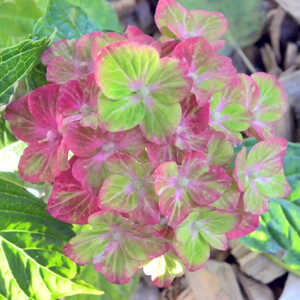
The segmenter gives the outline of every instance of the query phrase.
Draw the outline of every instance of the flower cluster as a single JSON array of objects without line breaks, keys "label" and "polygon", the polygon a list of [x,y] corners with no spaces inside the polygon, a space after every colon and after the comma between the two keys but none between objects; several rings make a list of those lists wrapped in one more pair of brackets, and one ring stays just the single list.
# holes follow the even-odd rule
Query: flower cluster
[{"label": "flower cluster", "polygon": [[[196,10],[188,11],[174,0],[159,0],[155,19],[163,37],[159,41],[130,26],[124,34],[95,32],[86,35],[78,40],[60,40],[43,53],[42,61],[47,67],[47,80],[52,83],[39,88],[8,106],[6,116],[15,135],[29,144],[20,160],[19,172],[24,179],[32,182],[45,181],[54,184],[47,208],[49,213],[57,219],[74,224],[90,224],[89,229],[78,234],[64,247],[64,253],[79,264],[92,264],[109,280],[115,283],[127,283],[142,266],[158,286],[167,285],[186,268],[191,271],[200,268],[208,258],[211,247],[225,250],[229,239],[244,236],[256,229],[259,216],[267,210],[269,198],[283,197],[289,193],[289,186],[283,173],[283,159],[288,144],[285,140],[275,137],[271,127],[285,112],[285,98],[279,82],[271,75],[260,73],[249,76],[237,73],[229,58],[220,55],[218,51],[225,43],[220,39],[228,29],[227,21],[221,13]],[[236,155],[233,148],[242,142],[244,136],[254,136],[260,141],[248,152],[245,147]]]}]

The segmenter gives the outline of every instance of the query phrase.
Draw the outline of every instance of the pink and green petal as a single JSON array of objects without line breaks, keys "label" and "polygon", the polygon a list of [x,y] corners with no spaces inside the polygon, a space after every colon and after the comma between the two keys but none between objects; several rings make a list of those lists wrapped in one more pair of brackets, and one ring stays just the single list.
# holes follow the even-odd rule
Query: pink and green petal
[{"label": "pink and green petal", "polygon": [[226,141],[226,137],[223,133],[219,132],[216,132],[211,135],[211,137],[208,142],[207,147],[207,161],[208,161],[210,165],[221,166],[227,165],[228,164],[232,162],[234,155],[234,150],[231,142],[227,140]]},{"label": "pink and green petal", "polygon": [[176,32],[172,32],[168,26],[172,24],[174,28],[178,27],[178,31],[188,30],[183,27],[184,21],[190,17],[189,11],[182,6],[175,0],[160,0],[158,3],[156,8],[155,19],[156,24],[162,34],[172,38],[178,37],[177,34],[181,35]]},{"label": "pink and green petal", "polygon": [[156,49],[150,46],[143,45],[133,42],[123,42],[112,44],[102,49],[96,61],[96,78],[101,89],[105,96],[114,100],[123,98],[130,95],[135,92],[140,90],[141,87],[147,84],[159,67],[160,61],[159,54]]},{"label": "pink and green petal", "polygon": [[236,184],[234,182],[231,187],[225,191],[219,199],[211,205],[211,206],[223,211],[227,211],[231,212],[235,211],[238,207],[241,194]]},{"label": "pink and green petal", "polygon": [[250,213],[241,212],[239,215],[240,220],[238,224],[235,229],[234,228],[231,232],[227,233],[227,238],[230,239],[235,239],[243,237],[253,232],[258,228],[259,224],[259,215],[254,215]]},{"label": "pink and green petal", "polygon": [[210,118],[210,126],[217,131],[223,132],[230,140],[236,143],[240,143],[242,141],[242,137],[241,132],[246,131],[250,127],[251,119],[250,115],[247,110],[247,109],[244,105],[244,94],[242,89],[240,85],[236,85],[238,86],[228,88],[222,92],[215,93],[211,99]]},{"label": "pink and green petal", "polygon": [[236,71],[230,59],[217,54],[216,54],[211,46],[205,39],[199,37],[188,39],[179,44],[174,50],[173,55],[182,61],[185,61],[188,75],[193,81],[192,92],[195,94],[199,104],[204,105],[209,99],[213,93],[221,91],[235,80],[236,80]]},{"label": "pink and green petal", "polygon": [[159,197],[159,206],[160,212],[168,219],[168,224],[175,227],[183,221],[188,215],[193,208],[197,206],[192,202],[188,193],[187,189],[182,188],[176,186],[178,181],[178,170],[177,166],[175,162],[168,162],[159,166],[156,170],[154,175],[155,179],[155,189],[156,193]]},{"label": "pink and green petal", "polygon": [[59,175],[61,171],[64,171],[68,166],[67,160],[68,156],[68,151],[64,144],[59,144],[47,141],[43,142],[35,143],[29,145],[25,150],[20,160],[19,165],[19,172],[21,177],[25,180],[33,182],[47,182],[51,183],[57,175]]},{"label": "pink and green petal", "polygon": [[72,80],[82,79],[93,72],[94,66],[92,58],[92,50],[91,50],[95,37],[99,35],[96,31],[95,33],[91,33],[84,36],[78,41],[72,40],[64,40],[53,44],[49,49],[45,51],[42,57],[42,63],[47,65],[47,79],[48,81],[61,84],[66,82]]},{"label": "pink and green petal", "polygon": [[231,231],[237,225],[237,218],[233,215],[226,213],[208,209],[209,208],[200,208],[194,210],[185,221],[176,228],[173,244],[177,253],[182,260],[189,271],[199,270],[209,257],[210,248],[209,246],[222,250],[227,249],[227,242],[226,233]]},{"label": "pink and green petal", "polygon": [[128,40],[151,46],[152,46],[157,49],[157,50],[160,54],[161,51],[161,48],[160,43],[153,38],[153,37],[146,34],[137,27],[135,26],[129,25],[126,30],[125,34],[128,39]]},{"label": "pink and green petal", "polygon": [[165,254],[156,258],[155,258],[145,265],[143,266],[143,270],[146,275],[151,276],[153,283],[157,286],[161,288],[170,286],[172,282],[175,278],[184,275],[184,267],[182,263],[179,258],[174,255],[171,251],[170,251]]},{"label": "pink and green petal", "polygon": [[72,173],[75,179],[80,182],[83,187],[87,190],[92,192],[95,195],[97,195],[101,186],[102,186],[104,179],[108,176],[107,173],[103,167],[103,160],[101,155],[95,155],[88,158],[78,158],[75,162],[72,169]]},{"label": "pink and green petal", "polygon": [[103,146],[105,142],[105,134],[103,130],[99,128],[95,130],[89,127],[84,127],[77,123],[69,124],[64,134],[64,139],[66,144],[69,148],[76,156],[81,157],[88,157],[93,155],[97,153]]},{"label": "pink and green petal", "polygon": [[214,12],[199,10],[193,10],[190,12],[192,19],[191,23],[192,23],[194,27],[189,37],[199,36],[203,37],[214,44],[215,42],[219,42],[218,40],[227,32],[229,25],[227,20],[222,13],[218,12]]},{"label": "pink and green petal", "polygon": [[274,138],[266,141],[260,142],[253,146],[253,147],[249,153],[247,159],[247,167],[253,169],[257,175],[267,176],[271,176],[276,174],[279,172],[283,171],[283,166],[284,158],[288,144],[286,140],[282,138]]},{"label": "pink and green petal", "polygon": [[102,49],[111,44],[115,43],[124,42],[127,40],[125,36],[114,32],[102,32],[95,38],[94,43],[92,49],[92,57],[94,61],[96,60]]},{"label": "pink and green petal", "polygon": [[45,128],[36,123],[35,119],[29,110],[28,105],[28,95],[13,102],[7,106],[5,113],[5,118],[9,123],[12,131],[16,137],[26,142],[31,143],[41,140],[47,137],[48,128]]},{"label": "pink and green petal", "polygon": [[184,73],[178,60],[173,58],[166,58],[160,59],[159,54],[155,48],[143,45],[133,42],[127,42],[113,44],[103,49],[97,59],[97,73],[96,77],[99,85],[105,95],[113,100],[122,99],[130,95],[135,95],[134,99],[139,100],[144,103],[147,108],[151,108],[152,102],[158,101],[164,104],[173,104],[179,102],[187,95],[190,90],[190,81],[185,78]]},{"label": "pink and green petal", "polygon": [[94,129],[98,127],[99,123],[97,109],[98,97],[100,90],[94,78],[94,75],[89,75],[86,80],[78,81],[72,80],[61,86],[60,93],[57,104],[57,110],[63,117],[63,123],[65,126],[74,121],[80,122],[81,125],[85,127],[90,127]]},{"label": "pink and green petal", "polygon": [[75,224],[87,224],[89,216],[96,212],[100,210],[97,204],[97,198],[90,192],[84,189],[81,185],[72,175],[71,169],[61,173],[59,176],[55,178],[53,189],[48,202],[47,209],[50,214],[54,217],[64,222]]},{"label": "pink and green petal", "polygon": [[180,162],[180,159],[182,155],[182,151],[181,151],[177,148],[171,142],[169,143],[161,144],[149,143],[147,144],[146,149],[148,156],[149,159],[153,167],[157,167],[164,162],[169,161],[174,161],[178,163]]},{"label": "pink and green petal", "polygon": [[132,183],[130,178],[120,175],[110,175],[104,182],[101,188],[99,196],[100,200],[100,206],[105,208],[112,209],[122,212],[129,212],[133,210],[137,207],[139,201],[139,197],[138,192]]},{"label": "pink and green petal", "polygon": [[154,192],[153,187],[149,186],[148,187],[141,195],[140,194],[138,205],[134,211],[128,213],[129,218],[138,222],[142,224],[151,225],[159,224],[160,222],[160,214],[157,196],[156,196]]},{"label": "pink and green petal", "polygon": [[162,42],[161,47],[161,57],[169,56],[171,55],[173,51],[179,43],[179,41],[175,40],[169,40],[171,41]]},{"label": "pink and green petal", "polygon": [[82,36],[76,43],[76,57],[79,61],[83,62],[87,62],[91,64],[90,68],[92,71],[93,61],[92,54],[92,50],[95,40],[99,38],[102,34],[102,32],[93,32]]},{"label": "pink and green petal", "polygon": [[142,162],[131,156],[127,154],[119,152],[110,157],[105,163],[107,168],[110,173],[114,174],[123,175],[128,177],[132,177],[133,179],[138,181],[138,179],[144,178],[151,173],[152,169],[150,165],[148,163]]},{"label": "pink and green petal", "polygon": [[260,94],[259,88],[257,84],[252,77],[245,74],[237,74],[239,75],[239,79],[243,89],[245,97],[244,99],[245,103],[245,105],[250,112],[258,105]]},{"label": "pink and green petal", "polygon": [[160,0],[157,6],[155,17],[156,24],[162,33],[170,37],[176,37],[179,39],[186,39],[197,36],[201,36],[210,41],[215,41],[225,34],[228,28],[228,23],[224,16],[220,13],[197,10],[189,11],[174,0]]},{"label": "pink and green petal", "polygon": [[219,199],[222,194],[231,184],[231,180],[224,170],[218,167],[209,167],[202,153],[189,153],[185,155],[182,165],[179,168],[175,162],[168,162],[164,163],[157,168],[154,173],[155,183],[155,192],[160,197],[159,204],[161,213],[166,216],[170,225],[175,227],[183,221],[194,207],[207,205],[213,203]]},{"label": "pink and green petal", "polygon": [[48,128],[49,132],[47,135],[54,135],[57,130],[57,120],[58,118],[56,109],[60,86],[56,84],[49,84],[38,88],[29,94],[28,99],[28,106],[30,111],[34,118],[36,123],[43,128]]},{"label": "pink and green petal", "polygon": [[183,112],[181,121],[175,132],[175,145],[182,150],[189,151],[203,151],[206,147],[207,143],[211,136],[212,131],[208,129],[209,119],[209,105],[205,105],[200,107],[197,102],[195,96],[191,96],[184,100],[181,104]]},{"label": "pink and green petal", "polygon": [[210,254],[210,248],[208,244],[203,237],[195,232],[195,235],[186,222],[183,222],[180,226],[176,228],[176,233],[174,245],[176,249],[176,253],[181,259],[188,271],[195,271],[203,267],[203,266],[209,258]]},{"label": "pink and green petal", "polygon": [[245,147],[243,147],[239,152],[237,155],[235,159],[234,178],[237,184],[240,191],[242,192],[245,190],[249,183],[249,178],[246,176],[247,172],[247,148]]},{"label": "pink and green petal", "polygon": [[278,79],[274,76],[269,74],[263,73],[256,73],[251,76],[259,88],[260,96],[258,100],[254,100],[251,106],[251,112],[253,115],[253,119],[251,129],[257,137],[261,139],[265,139],[274,137],[274,132],[273,134],[272,127],[273,123],[277,121],[282,118],[287,109],[287,101],[281,84]]},{"label": "pink and green petal", "polygon": [[103,169],[103,164],[110,156],[119,151],[129,153],[133,155],[139,155],[145,148],[145,142],[140,132],[134,129],[129,131],[112,134],[105,131],[99,128],[96,130],[87,127],[83,127],[75,123],[69,125],[65,135],[65,141],[71,151],[79,157],[74,164],[73,169],[73,174],[76,179],[81,182],[83,186],[96,192],[98,191],[106,175]]},{"label": "pink and green petal", "polygon": [[132,128],[141,123],[141,125],[146,137],[150,140],[160,140],[165,138],[169,134],[174,132],[181,118],[181,112],[180,107],[177,103],[183,99],[190,92],[190,81],[184,77],[184,73],[178,60],[171,58],[160,59],[159,54],[155,48],[132,42],[116,43],[103,49],[97,59],[97,73],[96,77],[104,95],[99,97],[99,108],[100,118],[108,130],[113,131],[127,130]]},{"label": "pink and green petal", "polygon": [[123,284],[129,282],[138,269],[148,261],[157,256],[164,254],[167,250],[165,242],[161,239],[157,237],[157,233],[150,227],[142,228],[126,219],[109,212],[97,213],[89,217],[89,224],[92,226],[91,230],[80,233],[70,241],[64,249],[64,253],[77,263],[86,264],[93,263],[97,271],[102,273],[107,279],[114,283]]},{"label": "pink and green petal", "polygon": [[180,104],[166,105],[162,104],[158,102],[153,102],[151,107],[146,109],[144,118],[141,124],[141,128],[146,138],[151,141],[158,143],[160,143],[166,140],[168,136],[174,133],[181,120],[181,109]]},{"label": "pink and green petal", "polygon": [[68,59],[72,59],[75,55],[75,48],[76,40],[61,40],[52,44],[51,47],[44,51],[41,58],[42,62],[44,65],[48,65],[54,57],[63,57]]},{"label": "pink and green petal", "polygon": [[202,153],[198,152],[189,152],[185,154],[180,171],[181,178],[189,178],[190,180],[188,187],[190,196],[191,196],[194,202],[201,206],[213,203],[218,200],[227,188],[231,186],[231,178],[227,174],[225,170],[219,167],[215,166],[209,166],[207,161],[205,157]]},{"label": "pink and green petal", "polygon": [[160,63],[156,71],[149,80],[148,84],[149,86],[149,97],[144,97],[145,106],[149,109],[151,108],[152,98],[162,104],[169,105],[174,104],[180,102],[189,95],[191,88],[192,84],[192,80],[186,77],[186,70],[184,66],[178,59],[174,58],[165,57],[160,60]]},{"label": "pink and green petal", "polygon": [[245,196],[241,193],[237,208],[236,208],[235,212],[234,212],[238,219],[238,223],[234,229],[226,234],[228,239],[235,239],[240,238],[249,234],[257,229],[259,225],[259,215],[252,214],[244,210],[244,205],[243,196]]},{"label": "pink and green petal", "polygon": [[258,143],[252,148],[247,156],[246,148],[243,148],[237,155],[235,164],[234,177],[238,184],[240,191],[244,192],[243,203],[245,211],[254,214],[261,214],[268,210],[268,200],[271,198],[281,198],[287,196],[290,191],[289,185],[284,175],[283,166],[283,160],[287,147],[287,142],[283,139],[275,138],[262,142]]},{"label": "pink and green petal", "polygon": [[137,158],[140,154],[145,152],[146,142],[146,141],[139,128],[134,128],[134,129],[123,132],[113,133],[115,134],[108,133],[107,137],[108,136],[113,145],[115,145],[116,149],[120,152],[124,152],[131,155],[132,156]]},{"label": "pink and green petal", "polygon": [[80,68],[76,68],[75,63],[74,61],[61,56],[57,56],[52,59],[49,63],[47,67],[47,76],[46,74],[47,81],[59,84],[61,84],[65,83],[70,80],[77,80],[87,75],[87,66],[83,66]]},{"label": "pink and green petal", "polygon": [[[113,209],[119,212],[130,213],[134,220],[138,220],[144,223],[158,223],[159,219],[158,203],[153,188],[153,182],[151,175],[152,169],[150,165],[140,162],[128,155],[117,153],[105,162],[105,166],[111,174],[104,182],[99,194],[99,205],[104,208]],[[158,213],[155,218],[154,213]]]},{"label": "pink and green petal", "polygon": [[106,129],[112,132],[123,131],[131,129],[138,125],[143,119],[145,115],[145,107],[141,100],[139,96],[133,95],[128,96],[118,100],[112,100],[104,96],[102,93],[99,97],[99,109],[98,109],[100,121],[103,122]]}]

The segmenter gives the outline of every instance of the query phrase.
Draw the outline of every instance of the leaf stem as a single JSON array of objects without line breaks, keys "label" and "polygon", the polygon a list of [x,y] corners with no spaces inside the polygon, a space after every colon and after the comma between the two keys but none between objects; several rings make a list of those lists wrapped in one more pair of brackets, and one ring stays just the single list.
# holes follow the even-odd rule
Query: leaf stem
[{"label": "leaf stem", "polygon": [[253,64],[252,63],[245,54],[244,52],[239,45],[235,39],[231,34],[232,33],[228,33],[227,36],[227,37],[229,41],[235,49],[251,73],[256,73],[257,71]]},{"label": "leaf stem", "polygon": [[279,266],[292,273],[300,277],[300,269],[295,269],[291,268],[288,264],[286,264],[280,260],[280,259],[275,256],[271,254],[265,253],[261,253],[275,263],[279,265]]}]

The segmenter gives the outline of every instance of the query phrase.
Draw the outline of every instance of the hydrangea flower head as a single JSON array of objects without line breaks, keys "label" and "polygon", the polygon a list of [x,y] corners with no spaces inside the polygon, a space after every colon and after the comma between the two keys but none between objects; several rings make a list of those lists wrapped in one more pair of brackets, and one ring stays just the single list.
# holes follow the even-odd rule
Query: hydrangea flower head
[{"label": "hydrangea flower head", "polygon": [[[286,101],[280,82],[270,74],[258,73],[252,75],[238,74],[230,59],[217,53],[224,43],[221,39],[227,30],[228,22],[219,12],[188,11],[174,0],[159,0],[155,20],[164,39],[163,43],[130,25],[124,34],[98,32],[87,34],[77,41],[62,40],[55,43],[43,54],[42,61],[47,67],[48,84],[13,102],[7,107],[6,116],[16,137],[28,143],[19,165],[20,175],[26,180],[35,182],[44,181],[54,184],[46,209],[53,217],[72,224],[90,224],[89,228],[72,238],[62,251],[78,264],[94,264],[96,270],[113,283],[126,284],[141,267],[157,286],[168,286],[176,276],[181,276],[185,268],[191,271],[201,268],[209,257],[211,248],[226,250],[229,239],[239,238],[257,229],[260,215],[267,210],[269,198],[280,198],[289,194],[289,186],[284,176],[283,161],[287,146],[287,141],[275,137],[271,126],[282,117],[286,109]],[[234,149],[247,136],[255,136],[259,142],[249,151],[243,147],[236,155]]]}]

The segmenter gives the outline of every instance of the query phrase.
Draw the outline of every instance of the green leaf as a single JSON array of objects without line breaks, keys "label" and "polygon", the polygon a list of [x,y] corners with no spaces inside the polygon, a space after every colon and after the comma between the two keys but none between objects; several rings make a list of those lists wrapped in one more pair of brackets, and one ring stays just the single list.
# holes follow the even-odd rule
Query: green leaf
[{"label": "green leaf", "polygon": [[[291,270],[300,270],[300,144],[289,143],[284,162],[284,166],[285,174],[292,188],[292,192],[288,198],[279,200],[271,200],[269,211],[264,214],[260,217],[260,226],[256,231],[245,237],[240,240],[244,245],[252,249],[274,255],[279,256],[282,262],[288,265]],[[247,140],[246,146],[249,147],[253,146],[255,139]]]},{"label": "green leaf", "polygon": [[28,73],[34,66],[40,57],[41,53],[49,46],[51,42],[51,38],[44,38],[35,41],[31,40],[25,40],[14,46],[0,50],[0,96],[6,92],[10,88],[19,80],[25,77]]},{"label": "green leaf", "polygon": [[1,149],[16,141],[16,139],[14,135],[11,132],[8,124],[4,118],[4,116],[0,114],[0,149]]},{"label": "green leaf", "polygon": [[46,67],[41,64],[39,64],[33,68],[26,78],[27,83],[28,85],[28,89],[30,89],[26,92],[29,92],[39,87],[47,84],[46,75]]},{"label": "green leaf", "polygon": [[91,264],[86,266],[80,267],[80,271],[79,278],[88,282],[94,286],[100,289],[105,293],[99,297],[100,296],[80,295],[72,296],[66,298],[69,300],[113,300],[130,299],[131,295],[135,292],[138,286],[139,276],[134,276],[132,280],[127,284],[121,285],[113,284],[106,280],[104,276],[100,273],[95,271],[94,267]]},{"label": "green leaf", "polygon": [[82,9],[87,15],[94,24],[98,26],[101,31],[108,31],[123,32],[117,16],[115,12],[107,1],[108,0],[88,0],[90,1],[82,0],[66,0],[70,3]]},{"label": "green leaf", "polygon": [[25,181],[20,177],[18,172],[17,171],[11,172],[0,171],[0,178],[1,180],[9,182],[18,186],[25,189],[35,196],[36,196],[40,199],[46,203],[47,203],[48,200],[52,190],[52,186],[50,184],[42,182],[36,183]]},{"label": "green leaf", "polygon": [[241,48],[249,45],[255,42],[259,38],[264,24],[265,16],[262,4],[262,0],[240,1],[237,6],[237,0],[178,0],[182,5],[188,9],[199,9],[211,11],[217,11],[222,12],[229,21],[230,25],[230,33],[227,37],[230,43],[232,43],[229,38],[233,39],[233,42],[237,42]]},{"label": "green leaf", "polygon": [[61,222],[53,218],[46,213],[44,203],[20,187],[0,178],[0,293],[0,299],[17,299],[50,300],[61,297],[83,293],[100,295],[101,292],[85,282],[74,279],[77,272],[77,266],[62,254],[61,250],[65,243],[72,237],[73,233],[70,225]]},{"label": "green leaf", "polygon": [[115,14],[105,0],[92,0],[88,1],[74,0],[51,0],[49,3],[47,12],[45,16],[39,20],[34,29],[34,32],[40,37],[51,34],[55,30],[57,30],[56,39],[78,39],[83,35],[91,32],[107,30],[114,31],[120,31],[120,25],[119,25]]},{"label": "green leaf", "polygon": [[49,4],[48,9],[46,15],[37,22],[33,32],[38,36],[41,37],[51,34],[56,29],[56,39],[68,39],[79,38],[86,33],[96,31],[98,30],[97,26],[93,23],[83,11],[83,10],[70,4],[67,0],[51,0]]},{"label": "green leaf", "polygon": [[35,22],[45,13],[45,7],[44,3],[47,1],[41,0],[13,0],[15,1],[7,0],[0,0],[0,48],[8,47],[17,43],[29,36],[32,32],[33,27]]},{"label": "green leaf", "polygon": [[24,149],[26,148],[27,144],[21,141],[17,141],[7,146],[0,150],[0,171],[8,171],[12,172],[17,170],[19,161],[20,158],[23,153]]}]

